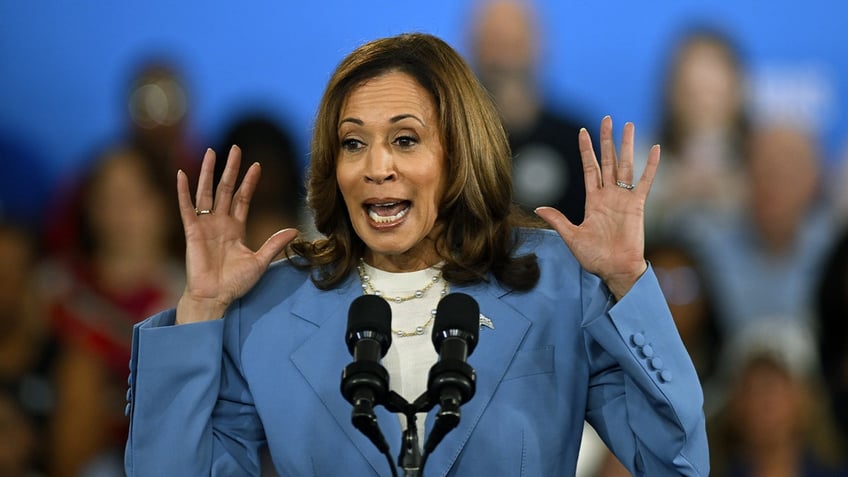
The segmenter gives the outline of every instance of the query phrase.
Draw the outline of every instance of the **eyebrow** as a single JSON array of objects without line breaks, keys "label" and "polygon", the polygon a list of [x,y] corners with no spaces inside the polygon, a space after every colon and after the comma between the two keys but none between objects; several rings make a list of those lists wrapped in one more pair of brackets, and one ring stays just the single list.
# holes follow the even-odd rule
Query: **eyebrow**
[{"label": "eyebrow", "polygon": [[[426,126],[425,122],[421,119],[413,114],[408,113],[406,114],[401,114],[390,118],[390,123],[396,123],[404,119],[411,118],[419,122],[422,126]],[[360,119],[352,117],[348,117],[343,119],[339,122],[339,127],[346,122],[350,122],[360,126],[364,126],[364,122]]]}]

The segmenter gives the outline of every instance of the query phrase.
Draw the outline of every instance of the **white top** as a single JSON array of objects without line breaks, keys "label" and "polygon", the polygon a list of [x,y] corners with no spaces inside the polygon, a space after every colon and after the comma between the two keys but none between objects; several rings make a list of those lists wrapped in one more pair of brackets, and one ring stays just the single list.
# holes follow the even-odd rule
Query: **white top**
[{"label": "white top", "polygon": [[[392,312],[392,344],[382,362],[389,374],[390,388],[411,403],[426,391],[429,371],[439,358],[432,344],[432,320],[426,327],[421,335],[403,337],[397,336],[396,331],[410,332],[427,322],[442,296],[445,283],[442,279],[427,290],[422,297],[398,303],[388,299]],[[404,273],[396,273],[386,272],[364,264],[365,273],[369,276],[372,287],[382,292],[384,297],[409,296],[422,289],[439,273],[439,269],[433,267],[424,270]],[[425,413],[419,413],[417,420],[419,443],[423,446],[425,439]],[[406,418],[399,413],[402,429],[406,428]]]}]

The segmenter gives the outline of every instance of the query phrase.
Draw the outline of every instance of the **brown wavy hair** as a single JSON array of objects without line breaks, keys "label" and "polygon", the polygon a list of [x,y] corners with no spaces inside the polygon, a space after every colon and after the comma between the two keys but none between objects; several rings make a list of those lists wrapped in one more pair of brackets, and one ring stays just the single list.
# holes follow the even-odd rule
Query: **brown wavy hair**
[{"label": "brown wavy hair", "polygon": [[338,135],[338,123],[343,103],[351,91],[366,81],[390,72],[401,72],[409,75],[431,94],[441,126],[441,139],[445,151],[448,183],[439,207],[439,221],[445,224],[444,234],[436,241],[437,251],[444,261],[443,276],[448,282],[463,284],[485,281],[491,272],[498,281],[514,290],[532,289],[540,276],[535,254],[513,256],[518,243],[514,228],[520,226],[540,227],[541,221],[522,213],[512,202],[511,155],[506,134],[495,105],[461,56],[443,40],[428,34],[410,33],[368,42],[356,49],[341,62],[330,79],[316,114],[307,184],[307,202],[313,213],[316,228],[325,237],[312,241],[298,240],[291,245],[291,252],[299,257],[294,261],[298,266],[313,268],[312,279],[319,288],[328,289],[339,283],[354,269],[366,246],[354,231],[336,179],[336,165],[341,145]]}]

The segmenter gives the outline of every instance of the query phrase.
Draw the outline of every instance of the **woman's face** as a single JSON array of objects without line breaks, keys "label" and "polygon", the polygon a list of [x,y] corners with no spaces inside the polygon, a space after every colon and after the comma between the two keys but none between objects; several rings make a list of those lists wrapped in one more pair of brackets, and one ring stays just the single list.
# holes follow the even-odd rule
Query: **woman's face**
[{"label": "woman's face", "polygon": [[131,152],[120,151],[110,156],[92,187],[91,196],[88,202],[89,214],[98,247],[112,253],[118,250],[128,252],[163,247],[167,236],[166,201],[152,184],[141,163],[146,159]]},{"label": "woman's face", "polygon": [[754,359],[745,369],[731,402],[735,423],[746,444],[760,447],[785,443],[795,437],[802,426],[802,393],[803,381],[769,359]]},{"label": "woman's face", "polygon": [[336,170],[337,180],[355,231],[367,246],[366,259],[373,266],[390,271],[409,271],[428,267],[440,261],[435,250],[435,241],[441,229],[437,224],[438,208],[446,183],[445,156],[433,97],[413,78],[402,72],[390,72],[366,81],[352,90],[342,106],[338,127],[340,147]]},{"label": "woman's face", "polygon": [[680,58],[676,73],[677,77],[673,89],[673,100],[678,118],[688,129],[706,129],[724,127],[731,123],[739,107],[740,96],[737,73],[726,52],[720,45],[707,41],[697,41],[687,47]]}]

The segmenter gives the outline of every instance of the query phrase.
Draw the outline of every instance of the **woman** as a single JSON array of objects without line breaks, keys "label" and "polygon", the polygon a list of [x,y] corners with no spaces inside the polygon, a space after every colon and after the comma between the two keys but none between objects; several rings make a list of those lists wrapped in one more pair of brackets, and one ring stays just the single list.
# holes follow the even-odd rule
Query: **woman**
[{"label": "woman", "polygon": [[660,120],[658,140],[662,145],[665,159],[663,169],[656,181],[649,202],[653,218],[649,224],[649,234],[672,231],[679,232],[681,227],[692,228],[691,219],[708,214],[724,217],[738,210],[747,192],[743,165],[744,147],[751,129],[746,109],[745,81],[746,75],[744,56],[731,37],[719,29],[704,25],[687,28],[674,42],[661,88]]},{"label": "woman", "polygon": [[[444,42],[426,34],[408,34],[367,43],[350,54],[336,69],[319,107],[312,146],[308,199],[323,239],[312,242],[295,241],[296,230],[277,232],[255,253],[243,245],[244,221],[261,170],[254,163],[237,189],[235,181],[241,154],[234,146],[214,198],[211,186],[215,155],[210,150],[204,159],[193,205],[186,175],[178,172],[178,192],[187,241],[187,287],[176,308],[153,317],[135,329],[128,410],[132,421],[125,462],[128,475],[256,475],[259,449],[266,445],[280,475],[389,475],[384,456],[350,423],[351,407],[339,391],[339,373],[351,359],[343,340],[348,305],[364,292],[391,298],[395,341],[384,360],[393,388],[410,400],[425,386],[426,370],[438,359],[429,342],[430,310],[446,292],[471,294],[488,320],[470,363],[478,373],[476,395],[462,407],[462,420],[427,460],[428,475],[568,475],[574,472],[584,418],[593,424],[618,457],[637,475],[708,475],[708,463],[700,387],[655,279],[643,257],[642,208],[659,160],[659,148],[654,146],[645,174],[633,187],[633,125],[625,126],[621,162],[617,164],[610,118],[602,120],[602,172],[597,165],[588,132],[580,135],[588,189],[586,220],[578,228],[550,207],[537,212],[558,231],[515,227],[522,222],[511,205],[509,147],[494,106],[459,55]],[[377,417],[396,456],[401,432],[399,421],[379,406]],[[289,245],[294,258],[268,266],[273,256]]]},{"label": "woman", "polygon": [[835,477],[848,475],[841,439],[827,401],[827,393],[823,390],[813,334],[805,324],[790,321],[779,326],[765,322],[753,322],[742,328],[731,337],[722,359],[721,378],[726,396],[722,408],[709,419],[712,450],[712,467],[718,475],[734,477],[760,476]]},{"label": "woman", "polygon": [[122,450],[128,430],[128,423],[123,413],[122,398],[126,391],[127,370],[133,326],[178,298],[185,282],[182,261],[176,253],[176,239],[181,239],[178,221],[169,212],[173,200],[154,161],[136,148],[116,144],[99,152],[81,184],[79,208],[74,216],[75,228],[80,231],[77,246],[51,256],[45,276],[50,318],[62,346],[53,379],[56,389],[53,429],[54,450],[50,460],[52,476],[92,475],[96,469],[110,468],[120,473]]}]

